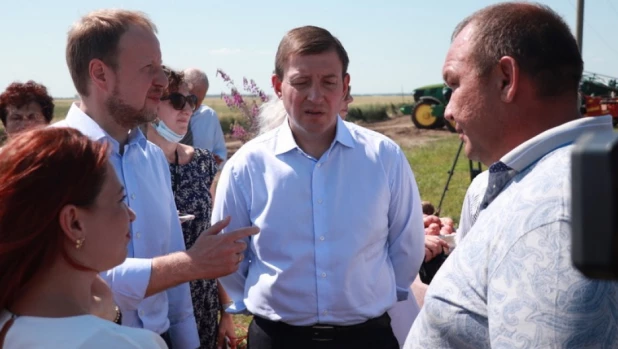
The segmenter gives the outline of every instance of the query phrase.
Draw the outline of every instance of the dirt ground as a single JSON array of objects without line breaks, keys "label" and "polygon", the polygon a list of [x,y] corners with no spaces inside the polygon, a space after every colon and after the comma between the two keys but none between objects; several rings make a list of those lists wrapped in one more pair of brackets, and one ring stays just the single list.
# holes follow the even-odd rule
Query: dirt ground
[{"label": "dirt ground", "polygon": [[[409,149],[437,139],[453,136],[447,129],[431,130],[422,130],[415,127],[409,116],[400,116],[385,121],[370,123],[359,122],[359,125],[381,133],[392,139],[404,149]],[[228,150],[228,159],[241,146],[241,142],[234,139],[227,135],[226,138],[226,143]]]}]

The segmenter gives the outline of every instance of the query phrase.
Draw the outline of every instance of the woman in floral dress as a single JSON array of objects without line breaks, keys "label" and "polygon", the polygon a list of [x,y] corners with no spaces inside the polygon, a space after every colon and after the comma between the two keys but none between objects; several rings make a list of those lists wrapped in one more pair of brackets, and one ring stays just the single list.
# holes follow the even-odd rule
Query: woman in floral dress
[{"label": "woman in floral dress", "polygon": [[[192,246],[201,232],[205,231],[210,225],[212,202],[210,189],[217,170],[215,159],[212,153],[204,149],[199,149],[179,143],[187,131],[190,118],[197,105],[197,97],[189,94],[189,88],[183,78],[183,73],[166,69],[169,80],[169,87],[162,96],[158,114],[158,120],[147,126],[147,138],[161,148],[170,164],[171,182],[187,249]],[[235,336],[232,316],[220,310],[229,302],[229,298],[217,280],[195,280],[190,283],[195,316],[201,343],[200,348],[213,349],[224,346],[225,337],[234,342]],[[221,321],[219,322],[219,311],[221,311]]]}]

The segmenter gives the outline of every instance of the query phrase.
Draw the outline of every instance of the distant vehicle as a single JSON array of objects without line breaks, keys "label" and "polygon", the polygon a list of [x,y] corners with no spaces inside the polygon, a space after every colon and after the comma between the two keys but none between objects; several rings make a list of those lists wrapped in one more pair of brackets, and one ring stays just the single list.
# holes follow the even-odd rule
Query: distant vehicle
[{"label": "distant vehicle", "polygon": [[613,118],[613,122],[614,126],[618,126],[618,78],[608,76],[600,74],[588,72],[584,72],[580,86],[581,111],[582,115],[589,116],[598,116],[610,114]]},{"label": "distant vehicle", "polygon": [[415,103],[412,105],[403,106],[401,110],[403,114],[410,115],[413,123],[418,129],[436,129],[446,126],[451,132],[455,132],[455,123],[449,121],[444,118],[444,111],[450,97],[451,90],[443,84],[434,84],[420,87],[414,90],[413,93]]}]

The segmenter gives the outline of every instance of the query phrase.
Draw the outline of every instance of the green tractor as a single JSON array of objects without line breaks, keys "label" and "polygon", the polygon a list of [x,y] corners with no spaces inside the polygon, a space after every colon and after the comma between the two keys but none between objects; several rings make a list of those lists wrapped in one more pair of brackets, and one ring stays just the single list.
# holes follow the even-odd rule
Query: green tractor
[{"label": "green tractor", "polygon": [[455,123],[445,119],[444,114],[445,108],[452,90],[443,84],[435,84],[416,88],[413,93],[415,104],[411,106],[405,106],[400,109],[405,114],[410,114],[412,121],[417,128],[422,129],[435,129],[445,127],[452,132],[456,132],[455,127]]}]

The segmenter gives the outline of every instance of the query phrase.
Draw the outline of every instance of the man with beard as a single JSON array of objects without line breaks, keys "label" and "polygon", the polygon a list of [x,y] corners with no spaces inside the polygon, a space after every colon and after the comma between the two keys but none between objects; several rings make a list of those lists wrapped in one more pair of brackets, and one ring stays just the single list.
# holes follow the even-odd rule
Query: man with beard
[{"label": "man with beard", "polygon": [[258,232],[257,228],[240,229],[231,235],[214,235],[229,223],[229,217],[217,223],[199,237],[191,249],[186,251],[178,215],[172,192],[168,164],[160,148],[146,140],[137,126],[155,120],[159,102],[168,80],[162,68],[161,54],[154,24],[143,13],[121,10],[99,10],[84,16],[69,31],[66,52],[67,65],[82,102],[72,105],[65,120],[54,125],[73,127],[92,139],[109,142],[112,146],[111,161],[126,190],[126,197],[119,205],[127,204],[136,212],[137,218],[131,225],[131,240],[128,247],[128,259],[121,265],[106,272],[103,276],[111,287],[115,300],[122,311],[122,325],[149,329],[160,334],[169,346],[175,348],[197,348],[199,343],[188,282],[192,280],[217,278],[234,272],[242,259],[245,243],[235,241]]}]

